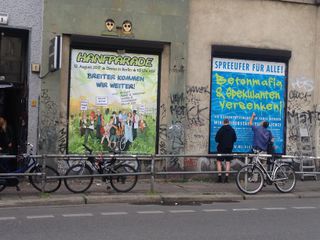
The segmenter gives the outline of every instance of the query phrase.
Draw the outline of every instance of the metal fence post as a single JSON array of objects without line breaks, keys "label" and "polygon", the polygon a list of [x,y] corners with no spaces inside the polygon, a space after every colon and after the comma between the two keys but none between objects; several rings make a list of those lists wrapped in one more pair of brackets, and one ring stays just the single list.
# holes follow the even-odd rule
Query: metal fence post
[{"label": "metal fence post", "polygon": [[41,192],[43,193],[45,192],[46,178],[46,170],[45,172],[46,166],[46,155],[42,155],[41,157],[42,161],[42,164],[39,164],[42,166],[41,177]]},{"label": "metal fence post", "polygon": [[[245,181],[244,185],[245,183],[245,188],[247,188],[248,182],[248,176],[246,171],[245,176]],[[246,166],[249,162],[248,159],[249,159],[248,155],[246,155],[245,160],[245,164]]]},{"label": "metal fence post", "polygon": [[151,177],[150,190],[152,194],[154,192],[154,188],[155,174],[155,157],[153,154],[151,157],[151,172],[150,172]]}]

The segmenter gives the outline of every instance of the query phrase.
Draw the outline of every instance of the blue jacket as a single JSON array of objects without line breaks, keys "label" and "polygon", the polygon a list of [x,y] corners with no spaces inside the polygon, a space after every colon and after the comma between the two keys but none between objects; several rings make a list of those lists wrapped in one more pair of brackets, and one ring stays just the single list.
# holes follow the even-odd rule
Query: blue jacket
[{"label": "blue jacket", "polygon": [[271,131],[267,129],[262,126],[253,126],[253,125],[251,126],[254,134],[253,139],[253,148],[258,149],[263,151],[267,151],[268,142],[273,138]]}]

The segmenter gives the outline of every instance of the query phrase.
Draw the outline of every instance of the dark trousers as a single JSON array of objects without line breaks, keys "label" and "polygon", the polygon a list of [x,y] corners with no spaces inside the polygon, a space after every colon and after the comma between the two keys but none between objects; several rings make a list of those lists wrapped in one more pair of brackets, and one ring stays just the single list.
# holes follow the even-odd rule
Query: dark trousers
[{"label": "dark trousers", "polygon": [[135,141],[135,139],[137,136],[137,129],[136,128],[132,128],[133,141],[134,139]]}]

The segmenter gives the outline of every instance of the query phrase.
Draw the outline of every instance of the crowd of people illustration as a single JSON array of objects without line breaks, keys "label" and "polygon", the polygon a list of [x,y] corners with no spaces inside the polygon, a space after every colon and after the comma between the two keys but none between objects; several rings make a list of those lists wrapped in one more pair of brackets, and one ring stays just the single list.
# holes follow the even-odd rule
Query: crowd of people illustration
[{"label": "crowd of people illustration", "polygon": [[81,115],[79,123],[80,136],[84,138],[84,144],[87,144],[89,137],[94,141],[98,140],[101,145],[106,144],[109,148],[113,148],[117,146],[117,142],[122,138],[125,139],[124,143],[128,146],[136,139],[139,131],[140,134],[144,134],[146,126],[146,122],[144,119],[142,114],[138,114],[136,110],[126,112],[126,111],[119,110],[118,112],[114,111],[110,111],[110,108],[103,109],[98,109],[95,111],[89,111],[91,112],[83,111]]}]

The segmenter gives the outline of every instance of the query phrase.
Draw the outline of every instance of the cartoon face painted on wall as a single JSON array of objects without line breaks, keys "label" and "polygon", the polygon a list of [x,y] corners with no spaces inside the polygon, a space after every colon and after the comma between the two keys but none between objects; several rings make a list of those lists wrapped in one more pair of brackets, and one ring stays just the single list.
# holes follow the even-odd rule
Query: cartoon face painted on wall
[{"label": "cartoon face painted on wall", "polygon": [[105,25],[106,29],[110,32],[113,31],[115,24],[114,20],[112,19],[108,19],[105,21]]},{"label": "cartoon face painted on wall", "polygon": [[127,20],[125,20],[122,25],[122,30],[124,34],[131,34],[132,32],[132,25],[131,21]]}]

